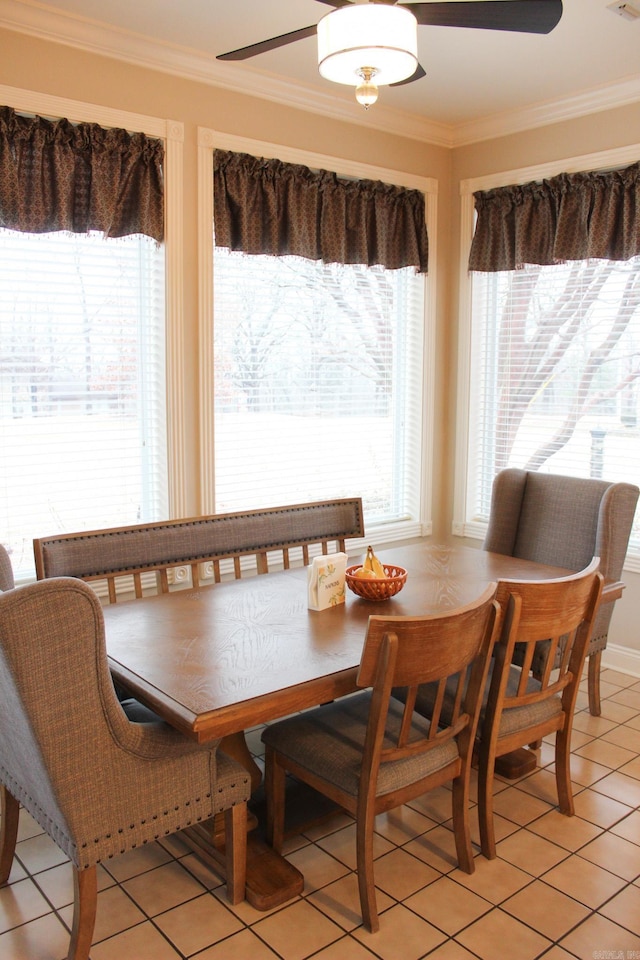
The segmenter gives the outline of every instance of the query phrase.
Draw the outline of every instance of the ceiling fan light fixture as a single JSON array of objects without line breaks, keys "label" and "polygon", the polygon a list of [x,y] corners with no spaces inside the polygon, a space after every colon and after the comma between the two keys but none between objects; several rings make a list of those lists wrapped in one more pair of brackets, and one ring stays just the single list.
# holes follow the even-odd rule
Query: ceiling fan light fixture
[{"label": "ceiling fan light fixture", "polygon": [[360,72],[361,82],[356,86],[355,93],[356,100],[367,109],[377,101],[378,97],[378,86],[373,81],[376,71],[371,68],[363,68]]},{"label": "ceiling fan light fixture", "polygon": [[[332,11],[321,19],[317,27],[318,51],[318,68],[321,76],[333,82],[358,86],[365,84],[375,87],[399,82],[413,75],[417,67],[417,20],[408,9],[379,3],[355,3]],[[375,85],[365,78],[365,71],[370,71],[370,77],[375,75]]]}]

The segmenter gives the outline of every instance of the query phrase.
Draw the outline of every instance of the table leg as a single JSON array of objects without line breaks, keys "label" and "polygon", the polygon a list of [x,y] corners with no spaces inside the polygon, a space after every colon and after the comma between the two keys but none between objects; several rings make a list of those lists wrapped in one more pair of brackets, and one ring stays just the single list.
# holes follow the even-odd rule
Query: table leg
[{"label": "table leg", "polygon": [[[280,905],[302,893],[304,882],[303,874],[256,835],[255,829],[247,835],[246,899],[256,910],[265,911]],[[224,852],[224,830],[222,814],[204,823],[195,825],[184,830],[181,835],[196,855],[225,879],[226,875]]]},{"label": "table leg", "polygon": [[[302,893],[304,882],[302,873],[263,841],[257,834],[257,817],[249,810],[248,817],[246,899],[256,910],[267,911]],[[224,814],[218,814],[211,820],[193,826],[182,831],[183,838],[198,857],[216,872],[225,878],[226,868],[224,852]],[[223,738],[219,747],[227,754],[240,762],[250,773],[253,794],[261,786],[262,772],[247,747],[244,731]]]},{"label": "table leg", "polygon": [[249,771],[251,777],[252,793],[256,791],[262,782],[262,773],[260,768],[255,761],[247,745],[244,730],[240,732],[228,735],[222,738],[220,745],[220,749],[229,756],[236,760]]}]

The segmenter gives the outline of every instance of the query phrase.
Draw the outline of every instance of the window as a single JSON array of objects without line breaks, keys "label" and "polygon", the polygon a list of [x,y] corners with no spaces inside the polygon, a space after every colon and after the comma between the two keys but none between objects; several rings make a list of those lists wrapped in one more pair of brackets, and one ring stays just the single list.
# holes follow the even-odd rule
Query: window
[{"label": "window", "polygon": [[[80,202],[62,203],[75,178],[64,175],[55,205],[35,196],[48,184],[43,178],[17,195],[31,200],[23,209],[38,221],[27,227],[11,198],[11,179],[41,168],[32,162],[18,164],[19,150],[6,150],[2,185],[3,213],[11,227],[0,234],[0,443],[3,451],[0,478],[0,541],[9,548],[17,581],[35,577],[32,542],[35,536],[187,515],[184,426],[182,182],[183,127],[180,123],[0,85],[0,116],[3,138],[16,123],[24,131],[50,125],[52,133],[59,125],[92,127],[79,138],[82,151],[94,135],[116,145],[130,136],[133,150],[125,150],[126,163],[110,165],[117,180],[139,156],[160,174],[141,206],[132,197],[150,185],[143,175],[125,176],[120,194],[111,186],[82,226],[72,218],[84,215],[88,198],[103,184],[84,177],[91,190],[80,191]],[[110,233],[129,235],[105,241],[106,227],[92,222],[93,215],[106,217]],[[75,139],[65,134],[59,143],[74,150]],[[113,217],[112,202],[125,201]],[[60,224],[60,217],[71,216],[72,224]],[[46,158],[52,164],[56,150]]]},{"label": "window", "polygon": [[215,509],[219,512],[335,497],[362,496],[367,523],[389,523],[418,518],[421,464],[424,279],[411,268],[392,270],[377,267],[329,265],[296,257],[251,256],[214,248]]},{"label": "window", "polygon": [[[459,451],[455,533],[483,537],[490,510],[491,485],[496,472],[509,466],[579,476],[637,483],[640,472],[640,256],[627,261],[577,260],[551,265],[527,265],[517,270],[492,273],[472,273],[467,276],[469,328],[468,351],[461,366],[462,404],[467,423],[458,422],[467,439],[464,452]],[[640,555],[640,521],[637,517],[628,547],[632,568]],[[471,193],[479,186],[463,188],[467,227],[472,228]],[[525,180],[542,179],[529,173]],[[483,189],[495,185],[484,182]]]},{"label": "window", "polygon": [[2,528],[0,538],[10,551],[16,577],[33,575],[32,538],[49,533],[129,524],[167,515],[164,341],[164,250],[152,240],[141,236],[105,241],[101,236],[57,233],[34,235],[0,230],[0,441],[3,450],[0,478]]},{"label": "window", "polygon": [[378,544],[430,533],[435,318],[435,285],[413,268],[389,269],[323,262],[296,249],[296,256],[229,253],[226,246],[214,247],[213,150],[224,150],[301,165],[313,171],[334,171],[337,177],[395,185],[422,194],[429,241],[429,276],[436,270],[437,181],[199,128],[200,351],[202,451],[200,483],[204,513],[314,500],[335,496],[363,496],[367,537]]}]

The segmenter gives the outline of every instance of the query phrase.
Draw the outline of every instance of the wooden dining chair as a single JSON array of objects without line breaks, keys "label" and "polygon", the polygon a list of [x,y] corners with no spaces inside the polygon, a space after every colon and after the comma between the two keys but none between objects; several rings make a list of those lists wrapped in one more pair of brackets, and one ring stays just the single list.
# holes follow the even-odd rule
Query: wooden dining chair
[{"label": "wooden dining chair", "polygon": [[[474,868],[468,817],[469,771],[479,708],[497,623],[498,607],[494,599],[496,584],[491,584],[476,602],[445,614],[427,617],[370,617],[357,679],[358,686],[369,689],[267,726],[261,735],[266,747],[265,789],[267,804],[267,838],[279,852],[284,839],[285,777],[289,772],[341,806],[356,818],[357,869],[362,915],[366,927],[374,933],[379,927],[373,872],[373,835],[375,815],[399,806],[446,782],[453,782],[453,822],[457,855],[461,868],[470,874]],[[437,685],[439,700],[450,677],[456,684],[455,706],[450,720],[443,725],[438,709],[429,723],[412,712],[417,684],[434,681]],[[405,706],[392,697],[394,685],[408,689]],[[471,679],[465,690],[465,677],[471,663]]]},{"label": "wooden dining chair", "polygon": [[[498,473],[493,484],[489,523],[483,546],[485,550],[565,568],[574,571],[584,570],[594,556],[600,557],[600,570],[607,581],[618,581],[621,576],[639,494],[638,486],[627,483],[611,483],[596,479],[572,477],[509,468]],[[602,603],[597,614],[588,651],[588,691],[590,713],[600,715],[600,673],[602,653],[606,646],[614,602]]]},{"label": "wooden dining chair", "polygon": [[114,693],[108,668],[101,607],[95,594],[87,584],[70,578],[39,582],[0,594],[0,794],[2,803],[0,845],[0,886],[7,885],[16,847],[20,806],[25,808],[72,863],[74,878],[74,913],[68,960],[88,960],[97,908],[97,864],[221,813],[224,817],[227,897],[234,904],[244,898],[246,855],[246,802],[251,791],[248,771],[217,749],[217,742],[199,746],[163,723],[130,723]]},{"label": "wooden dining chair", "polygon": [[[499,581],[497,598],[503,610],[501,633],[496,643],[486,703],[478,727],[478,810],[482,853],[489,859],[496,857],[493,811],[493,789],[496,758],[555,733],[555,774],[560,813],[570,816],[574,811],[570,766],[571,733],[578,689],[604,580],[598,569],[599,561],[596,557],[584,571],[561,579],[542,581]],[[544,662],[541,670],[533,666],[541,647]],[[516,644],[520,649],[519,663],[513,663]]]}]

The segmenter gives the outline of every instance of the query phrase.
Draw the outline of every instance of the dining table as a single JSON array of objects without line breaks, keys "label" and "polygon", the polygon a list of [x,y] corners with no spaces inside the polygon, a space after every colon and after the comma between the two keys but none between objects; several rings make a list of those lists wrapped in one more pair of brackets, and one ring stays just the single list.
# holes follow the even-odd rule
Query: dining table
[{"label": "dining table", "polygon": [[[220,739],[222,749],[239,759],[251,773],[253,790],[258,790],[262,774],[246,745],[245,730],[354,692],[367,624],[370,616],[424,616],[453,609],[477,599],[489,582],[505,579],[550,579],[568,575],[569,570],[484,551],[471,546],[422,540],[377,551],[381,562],[407,569],[406,584],[397,595],[382,601],[365,600],[346,589],[345,601],[321,611],[309,610],[306,566],[107,605],[104,609],[107,653],[113,678],[160,717],[186,735],[202,743]],[[302,891],[303,878],[297,870],[256,837],[249,845],[247,869],[247,899],[258,909],[267,910]],[[189,841],[201,856],[220,869],[220,856],[208,825],[188,830]],[[606,600],[618,599],[622,583],[606,584]]]}]

